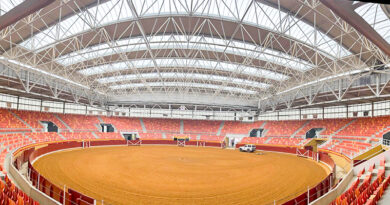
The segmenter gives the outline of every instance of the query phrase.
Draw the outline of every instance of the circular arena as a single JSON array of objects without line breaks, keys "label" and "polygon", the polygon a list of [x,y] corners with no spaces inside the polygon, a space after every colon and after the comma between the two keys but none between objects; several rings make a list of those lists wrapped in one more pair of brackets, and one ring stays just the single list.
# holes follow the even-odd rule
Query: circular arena
[{"label": "circular arena", "polygon": [[[287,201],[306,191],[308,186],[313,187],[325,178],[330,171],[325,165],[318,164],[309,159],[287,154],[269,152],[259,155],[240,153],[230,150],[222,150],[214,148],[209,148],[166,146],[142,146],[138,147],[99,147],[86,150],[80,149],[74,149],[53,153],[39,158],[33,165],[35,169],[47,179],[59,187],[67,186],[79,191],[107,204],[229,204],[272,204],[275,200],[282,202]],[[286,187],[280,190],[280,186]]]},{"label": "circular arena", "polygon": [[367,1],[331,0],[43,0],[0,0],[0,204],[11,205],[185,204],[344,205],[376,205],[389,204],[390,162],[390,5]]}]

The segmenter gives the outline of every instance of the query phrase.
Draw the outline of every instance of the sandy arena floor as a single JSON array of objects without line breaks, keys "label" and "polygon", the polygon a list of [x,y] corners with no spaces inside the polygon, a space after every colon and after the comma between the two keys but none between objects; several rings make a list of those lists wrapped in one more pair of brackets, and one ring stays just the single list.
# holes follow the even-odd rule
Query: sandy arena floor
[{"label": "sandy arena floor", "polygon": [[261,204],[273,204],[274,199],[284,201],[307,190],[307,186],[314,186],[326,177],[327,171],[323,166],[310,160],[291,155],[267,152],[263,155],[259,155],[230,150],[224,150],[216,148],[207,148],[164,146],[121,147],[105,147],[70,150],[53,153],[40,158],[34,163],[34,167],[46,178],[60,187],[67,186],[100,200],[104,199],[104,204]]}]

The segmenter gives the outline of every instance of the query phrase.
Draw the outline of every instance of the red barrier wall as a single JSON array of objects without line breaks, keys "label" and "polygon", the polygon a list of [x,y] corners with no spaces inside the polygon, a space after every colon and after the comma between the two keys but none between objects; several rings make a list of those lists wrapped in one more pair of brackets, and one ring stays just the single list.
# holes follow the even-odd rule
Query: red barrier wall
[{"label": "red barrier wall", "polygon": [[[56,142],[42,145],[36,148],[31,146],[20,149],[16,152],[18,156],[14,158],[14,166],[19,169],[21,164],[28,161],[28,167],[30,179],[33,185],[34,186],[62,204],[65,196],[66,204],[85,205],[93,204],[94,199],[71,189],[66,190],[65,195],[63,188],[57,187],[38,173],[31,164],[33,160],[42,155],[59,150],[79,147],[83,147],[83,142],[77,141],[64,141],[60,142]],[[313,201],[328,192],[334,180],[335,165],[332,159],[324,152],[318,152],[318,159],[327,164],[333,169],[331,174],[329,175],[321,182],[317,186],[313,187],[307,192],[303,193],[294,199],[291,200],[284,203],[286,205],[306,205],[309,201]],[[313,157],[317,155],[310,150],[300,149],[296,147],[271,146],[263,145],[256,145],[257,150],[280,152],[295,154],[299,151],[307,154],[307,156]],[[126,145],[128,143],[124,140],[98,140],[89,142],[90,146]],[[152,144],[175,145],[178,143],[172,140],[143,140],[141,144]],[[220,142],[205,142],[204,146],[222,147]],[[199,143],[196,141],[187,141],[185,145],[191,145],[195,146]],[[236,147],[242,146],[245,144],[237,144]]]}]

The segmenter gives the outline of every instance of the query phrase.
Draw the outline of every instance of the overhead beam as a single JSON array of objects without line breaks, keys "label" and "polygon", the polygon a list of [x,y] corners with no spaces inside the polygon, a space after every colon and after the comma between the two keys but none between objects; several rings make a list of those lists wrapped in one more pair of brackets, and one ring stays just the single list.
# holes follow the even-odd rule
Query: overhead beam
[{"label": "overhead beam", "polygon": [[0,27],[0,31],[9,26],[37,11],[41,9],[54,2],[56,0],[26,0],[9,11],[0,17],[0,23],[1,21]]},{"label": "overhead beam", "polygon": [[390,46],[372,27],[359,15],[354,11],[353,1],[336,0],[320,0],[320,1],[349,24],[362,34],[372,42],[385,53],[390,57]]}]

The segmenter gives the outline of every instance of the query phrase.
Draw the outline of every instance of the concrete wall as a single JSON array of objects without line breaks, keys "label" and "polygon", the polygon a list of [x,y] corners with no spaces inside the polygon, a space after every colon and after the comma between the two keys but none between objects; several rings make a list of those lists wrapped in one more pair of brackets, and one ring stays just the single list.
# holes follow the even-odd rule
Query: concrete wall
[{"label": "concrete wall", "polygon": [[346,189],[353,179],[354,175],[352,170],[350,170],[346,176],[343,179],[337,186],[337,187],[332,190],[323,196],[314,201],[309,204],[313,205],[327,205],[331,203],[336,197],[342,194]]},{"label": "concrete wall", "polygon": [[368,160],[363,163],[358,165],[353,168],[354,173],[356,176],[358,172],[364,168],[367,170],[368,170],[371,165],[375,163],[377,167],[378,166],[379,166],[381,158],[382,160],[384,156],[387,162],[390,161],[390,150],[388,150]]},{"label": "concrete wall", "polygon": [[26,179],[26,178],[21,175],[15,167],[10,163],[14,160],[9,160],[9,169],[8,174],[12,176],[13,179],[20,189],[42,205],[61,205],[60,203],[49,197],[31,185]]}]

